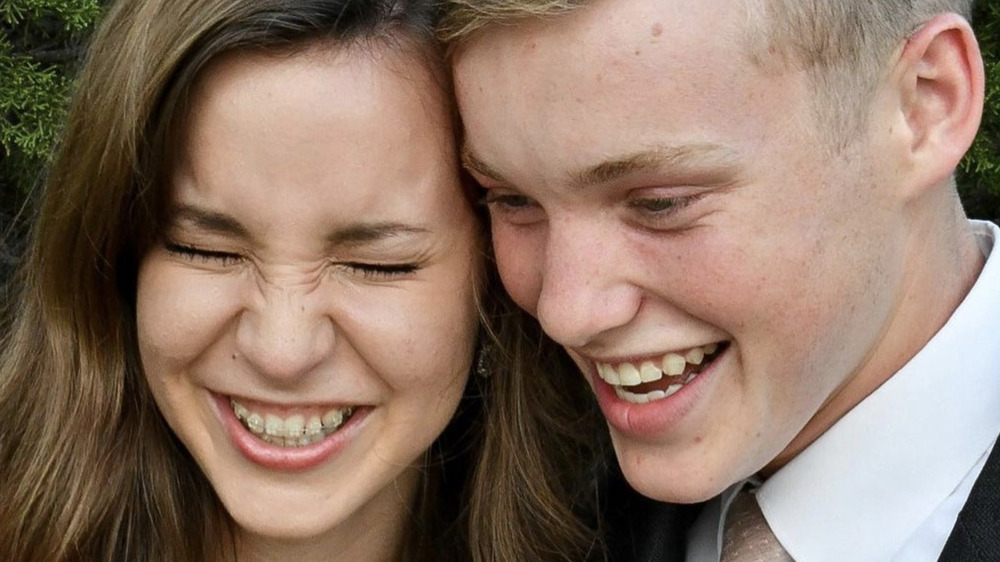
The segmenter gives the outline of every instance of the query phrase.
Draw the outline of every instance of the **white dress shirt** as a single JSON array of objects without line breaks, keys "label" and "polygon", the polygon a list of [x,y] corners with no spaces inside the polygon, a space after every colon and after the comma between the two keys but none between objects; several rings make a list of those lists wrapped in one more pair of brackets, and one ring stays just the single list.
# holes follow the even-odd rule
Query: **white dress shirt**
[{"label": "white dress shirt", "polygon": [[[989,222],[971,221],[987,261],[972,289],[939,332],[899,371],[763,484],[756,493],[762,510],[777,538],[797,562],[924,562],[937,560],[1000,432],[1000,244],[1000,228]],[[689,535],[688,562],[718,562],[724,514],[741,482],[707,504]]]}]

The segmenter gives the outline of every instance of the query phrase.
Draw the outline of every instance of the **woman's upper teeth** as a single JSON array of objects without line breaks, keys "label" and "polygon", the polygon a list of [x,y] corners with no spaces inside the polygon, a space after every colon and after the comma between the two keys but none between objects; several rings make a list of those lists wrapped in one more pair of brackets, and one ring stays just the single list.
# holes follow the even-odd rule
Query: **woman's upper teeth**
[{"label": "woman's upper teeth", "polygon": [[262,413],[251,409],[232,398],[230,404],[236,417],[248,430],[267,441],[283,445],[286,444],[275,440],[282,439],[287,440],[289,445],[302,445],[321,440],[338,429],[353,413],[353,407],[330,408],[324,411],[307,414],[295,414],[284,417],[271,413]]}]

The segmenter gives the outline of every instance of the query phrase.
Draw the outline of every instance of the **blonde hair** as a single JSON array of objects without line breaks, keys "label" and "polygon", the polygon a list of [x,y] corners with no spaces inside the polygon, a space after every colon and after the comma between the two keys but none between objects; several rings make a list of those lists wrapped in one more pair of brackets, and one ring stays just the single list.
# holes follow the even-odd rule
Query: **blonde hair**
[{"label": "blonde hair", "polygon": [[588,3],[588,0],[445,0],[446,10],[438,26],[438,35],[445,44],[461,42],[482,28],[493,25],[514,23],[520,20],[538,17],[546,18],[559,16]]},{"label": "blonde hair", "polygon": [[[833,142],[840,144],[856,133],[863,122],[875,87],[891,54],[923,23],[938,13],[953,12],[971,19],[972,0],[742,0],[737,7],[744,11],[747,23],[745,38],[751,60],[761,62],[772,53],[778,53],[784,61],[804,69],[809,73],[813,86],[816,114]],[[485,28],[494,25],[508,25],[527,18],[555,18],[588,4],[593,0],[446,0],[447,8],[438,29],[439,37],[447,44],[450,52]]]},{"label": "blonde hair", "polygon": [[[150,395],[138,359],[134,306],[137,265],[160,229],[175,127],[184,114],[188,91],[200,70],[218,55],[236,50],[258,50],[286,54],[317,45],[359,45],[381,40],[395,49],[424,56],[430,74],[441,77],[442,97],[447,95],[442,61],[433,33],[437,15],[432,1],[389,0],[121,0],[110,6],[89,50],[29,240],[26,256],[13,284],[12,309],[0,348],[0,559],[15,561],[221,560],[233,557],[233,525],[203,474],[166,425]],[[443,541],[438,535],[456,524],[439,515],[450,500],[456,518],[460,501],[427,486],[408,551],[414,560],[463,560],[464,532]]]},{"label": "blonde hair", "polygon": [[972,0],[880,0],[876,2],[853,0],[748,0],[745,4],[749,24],[747,38],[752,60],[763,60],[768,52],[776,52],[789,63],[807,71],[813,89],[815,114],[830,141],[841,146],[859,134],[866,121],[868,109],[876,88],[882,79],[893,52],[902,47],[909,36],[935,15],[948,12],[958,13],[967,19],[971,18]]}]

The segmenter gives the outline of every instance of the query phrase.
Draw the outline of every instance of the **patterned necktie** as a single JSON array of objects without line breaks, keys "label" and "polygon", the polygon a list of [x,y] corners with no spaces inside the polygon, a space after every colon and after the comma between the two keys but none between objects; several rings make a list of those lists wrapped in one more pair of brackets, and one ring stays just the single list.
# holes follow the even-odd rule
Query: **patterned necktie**
[{"label": "patterned necktie", "polygon": [[794,562],[792,558],[776,538],[765,519],[754,494],[746,490],[741,490],[730,506],[726,519],[723,535],[723,545],[721,562]]}]

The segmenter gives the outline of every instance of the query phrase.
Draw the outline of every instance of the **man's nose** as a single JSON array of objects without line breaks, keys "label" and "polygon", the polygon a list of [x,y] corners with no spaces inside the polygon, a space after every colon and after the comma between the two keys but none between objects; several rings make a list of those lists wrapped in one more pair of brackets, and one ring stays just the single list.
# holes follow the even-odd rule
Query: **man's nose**
[{"label": "man's nose", "polygon": [[551,223],[545,248],[543,266],[541,272],[541,286],[536,309],[538,319],[544,331],[558,343],[571,348],[581,348],[607,332],[625,325],[636,316],[641,302],[641,291],[629,281],[628,261],[623,254],[624,244],[616,249],[613,238],[587,223],[563,221]]},{"label": "man's nose", "polygon": [[293,287],[262,283],[260,289],[238,319],[236,338],[239,351],[259,374],[272,380],[276,385],[291,384],[312,372],[332,354],[335,341],[335,328],[333,319],[325,309],[322,297],[322,288],[318,286],[301,286]]}]

